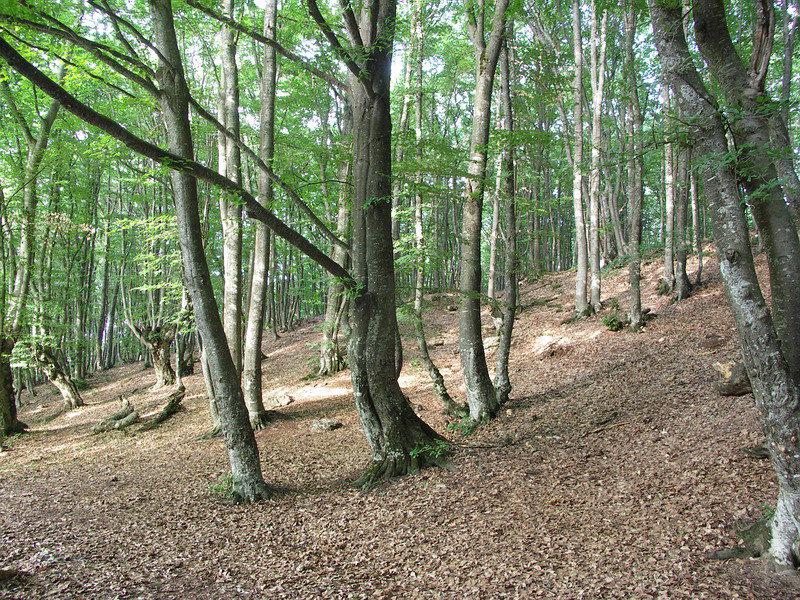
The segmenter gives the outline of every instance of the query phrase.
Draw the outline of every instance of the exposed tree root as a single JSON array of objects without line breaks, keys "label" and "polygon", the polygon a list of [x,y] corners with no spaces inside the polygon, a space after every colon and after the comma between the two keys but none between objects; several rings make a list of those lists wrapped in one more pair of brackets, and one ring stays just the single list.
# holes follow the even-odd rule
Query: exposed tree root
[{"label": "exposed tree root", "polygon": [[207,432],[197,437],[201,440],[214,439],[221,437],[223,433],[221,425],[217,425]]},{"label": "exposed tree root", "polygon": [[185,387],[181,385],[168,398],[166,404],[158,414],[150,420],[145,423],[140,427],[139,431],[147,431],[155,428],[167,420],[181,409],[181,404],[186,392]]},{"label": "exposed tree root", "polygon": [[112,430],[121,430],[135,423],[139,420],[139,413],[135,411],[132,405],[128,399],[123,399],[121,395],[120,398],[123,402],[122,408],[108,418],[96,424],[91,430],[95,434]]},{"label": "exposed tree root", "polygon": [[262,430],[267,427],[271,423],[281,419],[282,415],[276,411],[267,410],[259,415],[254,415],[250,417],[250,424],[254,431]]},{"label": "exposed tree root", "polygon": [[444,456],[434,456],[426,452],[412,454],[403,452],[392,455],[388,455],[381,459],[375,460],[369,468],[354,482],[354,486],[364,491],[369,491],[391,478],[414,474],[427,467],[440,466],[445,463]]}]

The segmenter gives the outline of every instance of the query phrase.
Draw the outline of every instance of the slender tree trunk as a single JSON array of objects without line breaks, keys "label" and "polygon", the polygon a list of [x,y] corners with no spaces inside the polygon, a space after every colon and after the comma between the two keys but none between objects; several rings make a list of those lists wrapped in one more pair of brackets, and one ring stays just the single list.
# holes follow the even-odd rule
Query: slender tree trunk
[{"label": "slender tree trunk", "polygon": [[[181,252],[188,290],[194,307],[198,329],[202,336],[211,378],[214,383],[215,400],[220,415],[236,493],[244,500],[253,501],[267,496],[269,491],[263,479],[257,446],[241,391],[239,378],[219,315],[204,251],[198,209],[197,183],[193,176],[173,170],[172,179]],[[188,112],[189,94],[174,28],[171,0],[150,0],[151,12],[155,30],[154,41],[162,57],[157,75],[162,91],[160,101],[170,151],[181,157],[192,160],[194,151]]]},{"label": "slender tree trunk", "polygon": [[423,164],[422,137],[422,106],[423,100],[424,12],[423,0],[415,0],[412,22],[412,46],[415,50],[414,58],[416,83],[414,98],[415,116],[415,156],[418,167],[415,177],[414,222],[416,261],[416,270],[414,292],[415,329],[421,360],[429,375],[442,404],[445,413],[455,416],[465,414],[465,409],[459,406],[449,395],[442,375],[430,356],[425,334],[423,316],[423,306],[426,265],[427,261],[423,222],[423,199],[422,194],[423,174],[419,167]]},{"label": "slender tree trunk", "polygon": [[488,372],[482,336],[481,313],[482,274],[481,253],[482,216],[490,122],[492,89],[505,26],[505,15],[509,0],[498,0],[495,5],[491,32],[487,43],[483,26],[485,15],[471,16],[470,33],[475,50],[476,72],[476,86],[474,98],[472,132],[470,146],[469,176],[465,182],[461,238],[460,284],[461,302],[459,318],[459,341],[461,361],[464,375],[471,418],[476,421],[482,421],[494,416],[499,408],[495,390]]},{"label": "slender tree trunk", "polygon": [[586,230],[583,202],[583,54],[582,45],[580,0],[573,0],[572,4],[573,14],[573,43],[575,70],[573,85],[573,125],[574,129],[573,156],[573,204],[576,241],[575,245],[576,261],[576,293],[575,308],[577,316],[586,316],[589,311],[589,299],[587,294],[588,264],[588,254]]},{"label": "slender tree trunk", "polygon": [[670,102],[670,88],[665,84],[662,91],[662,105],[664,113],[664,192],[665,196],[664,203],[664,275],[662,279],[662,290],[667,293],[673,290],[675,285],[674,258],[674,217],[675,197],[673,147],[671,140],[672,132],[670,114],[671,109]]},{"label": "slender tree trunk", "polygon": [[694,170],[690,170],[690,188],[693,226],[693,246],[698,258],[698,266],[694,286],[700,286],[702,281],[703,259],[703,238],[701,230],[702,225],[701,220],[701,209],[698,195],[697,182]]},{"label": "slender tree trunk", "polygon": [[676,201],[675,212],[676,260],[675,264],[676,300],[680,301],[689,297],[691,290],[691,285],[687,272],[687,261],[688,257],[687,242],[687,219],[689,196],[689,172],[690,154],[688,148],[683,147],[678,150],[677,171]]},{"label": "slender tree trunk", "polygon": [[504,117],[503,128],[509,134],[501,155],[503,164],[504,178],[503,192],[505,207],[504,223],[505,227],[505,296],[502,305],[502,322],[500,327],[494,381],[498,401],[501,405],[508,401],[512,387],[509,375],[509,359],[518,293],[517,228],[516,215],[516,189],[514,148],[512,136],[514,129],[513,108],[511,86],[509,38],[513,39],[513,28],[510,24],[500,55],[501,97]]},{"label": "slender tree trunk", "polygon": [[[270,233],[266,225],[255,221],[255,235],[253,250],[253,263],[244,347],[243,378],[243,392],[251,423],[254,429],[266,426],[268,414],[264,406],[262,396],[262,342],[269,260]],[[261,87],[261,106],[260,157],[270,169],[274,156],[274,129],[277,63],[276,50],[271,46],[265,46],[264,53]],[[263,205],[271,209],[274,194],[272,180],[262,171],[258,171],[259,201]],[[277,0],[267,0],[264,17],[264,36],[273,40],[276,34]]]},{"label": "slender tree trunk", "polygon": [[606,39],[607,15],[603,12],[599,33],[597,7],[592,0],[591,63],[591,78],[593,101],[592,139],[591,154],[589,248],[590,278],[590,303],[593,311],[598,312],[601,308],[601,289],[599,233],[600,201],[600,165],[602,138],[602,115],[605,73]]},{"label": "slender tree trunk", "polygon": [[628,72],[627,82],[630,99],[626,122],[629,154],[627,166],[628,170],[628,245],[630,296],[629,317],[631,329],[635,331],[641,328],[642,322],[641,289],[641,261],[640,250],[642,230],[643,179],[642,144],[642,125],[643,121],[638,94],[638,80],[635,60],[636,10],[634,0],[628,0],[625,22],[626,38],[626,60]]},{"label": "slender tree trunk", "polygon": [[[242,372],[242,298],[243,294],[241,269],[242,261],[242,204],[224,192],[220,197],[220,207],[223,235],[223,259],[224,273],[223,306],[223,323],[230,350],[237,372]],[[222,29],[222,85],[221,116],[225,126],[238,140],[240,127],[239,112],[239,86],[238,69],[236,61],[236,32],[225,24]],[[224,161],[220,161],[219,172],[236,183],[241,183],[241,155],[239,146],[229,141],[221,134],[219,147],[224,148]],[[234,18],[234,0],[223,0],[222,12],[229,18]]]}]

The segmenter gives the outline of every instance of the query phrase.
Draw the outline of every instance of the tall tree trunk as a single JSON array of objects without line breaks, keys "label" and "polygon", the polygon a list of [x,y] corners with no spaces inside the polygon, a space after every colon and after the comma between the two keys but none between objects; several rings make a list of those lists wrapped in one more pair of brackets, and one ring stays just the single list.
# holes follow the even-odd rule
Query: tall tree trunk
[{"label": "tall tree trunk", "polygon": [[631,330],[637,331],[642,324],[641,287],[641,261],[640,250],[642,231],[643,184],[642,131],[643,120],[638,95],[638,79],[635,61],[636,11],[635,0],[627,0],[628,4],[625,17],[627,82],[630,98],[626,121],[629,154],[627,167],[628,181],[628,245],[630,294],[629,317]]},{"label": "tall tree trunk", "polygon": [[753,42],[753,53],[750,69],[746,68],[734,46],[727,28],[724,4],[719,0],[704,0],[695,5],[694,14],[697,43],[712,73],[720,81],[720,88],[728,103],[737,110],[737,118],[732,120],[732,131],[736,145],[741,151],[737,163],[748,203],[767,251],[772,301],[772,319],[781,342],[782,350],[795,382],[800,383],[800,240],[788,210],[770,153],[770,122],[762,107],[770,104],[769,96],[765,91],[765,80],[772,48],[772,3],[765,3],[757,5],[768,12],[760,14]]},{"label": "tall tree trunk", "polygon": [[431,358],[425,335],[423,316],[424,285],[427,261],[423,222],[423,199],[422,195],[423,175],[421,168],[423,162],[422,139],[423,69],[424,45],[424,9],[423,0],[415,0],[412,22],[412,47],[414,51],[416,86],[414,97],[415,115],[415,156],[417,164],[417,171],[415,176],[414,223],[416,256],[414,296],[415,331],[421,360],[429,375],[442,404],[445,413],[455,416],[464,414],[464,409],[455,402],[448,393],[443,376]]},{"label": "tall tree trunk", "polygon": [[697,185],[697,181],[694,170],[690,170],[689,176],[690,178],[690,187],[693,229],[693,249],[697,253],[698,263],[694,286],[699,286],[702,281],[703,259],[703,238],[701,230],[702,225],[701,220],[701,210],[698,193]]},{"label": "tall tree trunk", "polygon": [[678,151],[676,186],[675,227],[675,278],[676,300],[680,301],[689,297],[691,290],[691,285],[687,272],[687,261],[688,257],[687,242],[687,219],[689,196],[690,151],[688,147],[681,147]]},{"label": "tall tree trunk", "polygon": [[573,126],[574,130],[573,139],[573,204],[576,241],[575,245],[576,277],[575,311],[578,316],[586,316],[589,311],[589,299],[587,294],[588,272],[588,252],[583,200],[583,59],[580,0],[573,0],[572,4],[573,14],[573,45],[575,69],[573,84]]},{"label": "tall tree trunk", "polygon": [[482,216],[491,111],[491,99],[495,73],[502,43],[508,0],[498,0],[495,5],[491,33],[485,40],[483,5],[478,9],[477,17],[472,11],[474,7],[468,4],[470,33],[475,51],[476,77],[470,150],[469,175],[465,183],[461,238],[460,284],[461,302],[459,318],[459,341],[461,361],[464,375],[471,418],[477,422],[493,417],[499,409],[496,393],[488,372],[482,336],[481,313],[482,274],[481,253]]},{"label": "tall tree trunk", "polygon": [[[706,193],[712,210],[714,231],[723,282],[739,335],[746,367],[767,438],[768,447],[779,485],[778,502],[772,522],[771,558],[780,568],[793,569],[798,560],[797,547],[800,542],[800,424],[800,388],[791,374],[791,365],[784,357],[782,346],[761,291],[753,262],[748,229],[740,198],[738,177],[731,166],[717,157],[727,155],[728,146],[722,121],[715,102],[696,70],[681,26],[682,12],[680,5],[649,0],[657,49],[667,77],[690,127],[690,135],[694,141]],[[695,25],[697,40],[708,32],[702,22]],[[698,7],[705,3],[695,2],[694,19],[698,19]],[[725,15],[715,14],[724,27]]]},{"label": "tall tree trunk", "polygon": [[500,56],[501,98],[504,118],[502,127],[508,135],[501,155],[504,173],[503,192],[505,208],[504,220],[505,228],[505,296],[502,305],[502,321],[499,332],[494,384],[497,392],[497,400],[501,405],[508,401],[512,387],[509,375],[509,359],[518,293],[518,276],[515,167],[513,136],[514,129],[513,108],[511,86],[509,38],[513,39],[513,27],[509,25]]},{"label": "tall tree trunk", "polygon": [[[390,81],[396,7],[396,0],[377,0],[370,6],[364,6],[359,20],[346,9],[344,18],[350,45],[358,50],[356,56],[345,54],[351,74],[349,92],[353,114],[354,149],[353,170],[354,193],[352,215],[352,262],[356,289],[351,304],[352,331],[349,346],[349,362],[356,406],[365,434],[373,453],[373,464],[357,482],[361,487],[370,487],[385,478],[408,473],[436,462],[437,458],[425,449],[440,441],[440,436],[416,416],[398,383],[395,341],[397,336],[396,293],[391,215],[392,156],[391,147]],[[308,0],[309,11],[334,46],[341,44],[322,17],[315,0]]]},{"label": "tall tree trunk", "polygon": [[[220,197],[220,209],[223,233],[223,259],[224,273],[223,306],[223,325],[230,350],[237,372],[242,372],[242,298],[243,294],[241,269],[242,261],[242,204],[223,191]],[[223,25],[221,36],[222,46],[221,50],[222,60],[221,120],[235,139],[239,139],[240,122],[239,115],[239,88],[238,67],[236,61],[236,32],[230,27]],[[219,169],[220,173],[237,183],[241,183],[241,155],[239,146],[220,134],[221,158]],[[234,0],[223,0],[222,12],[229,18],[234,18]]]},{"label": "tall tree trunk", "polygon": [[[243,377],[243,394],[253,429],[259,429],[266,425],[268,418],[262,399],[262,342],[269,260],[270,234],[265,224],[257,221],[255,225],[255,238],[253,244],[253,262],[244,346]],[[271,169],[274,156],[274,132],[277,62],[276,52],[274,46],[265,46],[264,51],[261,86],[261,116],[259,154],[266,165]],[[259,193],[259,203],[271,209],[274,194],[272,181],[264,171],[259,171],[258,177]],[[264,16],[264,36],[273,40],[276,34],[277,0],[267,0]]]},{"label": "tall tree trunk", "polygon": [[[212,287],[208,266],[204,252],[198,208],[197,182],[192,176],[182,172],[172,171],[172,179],[182,260],[188,289],[195,311],[197,326],[203,340],[208,366],[214,385],[215,400],[220,414],[236,494],[244,500],[253,501],[266,497],[269,493],[262,474],[258,450],[242,395],[238,373],[230,352]],[[160,101],[170,152],[192,161],[194,150],[188,111],[189,94],[175,31],[170,0],[149,0],[155,33],[155,44],[162,57],[157,77],[162,91]]]},{"label": "tall tree trunk", "polygon": [[661,286],[663,292],[668,293],[674,289],[675,283],[674,260],[674,221],[675,195],[674,173],[675,175],[673,145],[671,140],[673,133],[671,126],[672,121],[670,117],[671,106],[670,101],[670,89],[665,83],[662,92],[662,108],[664,116],[664,228],[664,273]]},{"label": "tall tree trunk", "polygon": [[590,303],[593,311],[598,312],[601,308],[601,289],[599,229],[600,205],[600,157],[602,142],[602,115],[605,73],[607,15],[604,10],[598,33],[598,24],[597,5],[592,1],[591,56],[591,81],[593,106],[590,188],[589,260],[591,277],[590,282]]}]

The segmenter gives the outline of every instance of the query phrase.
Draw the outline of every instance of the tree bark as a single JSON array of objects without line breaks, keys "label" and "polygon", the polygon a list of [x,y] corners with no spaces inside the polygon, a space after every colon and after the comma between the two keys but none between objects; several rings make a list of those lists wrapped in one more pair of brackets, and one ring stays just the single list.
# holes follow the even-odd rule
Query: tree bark
[{"label": "tree bark", "polygon": [[508,401],[512,387],[509,375],[509,359],[518,293],[518,276],[515,160],[512,136],[514,125],[511,85],[509,38],[513,39],[513,27],[509,25],[500,55],[501,97],[504,118],[503,127],[509,136],[501,153],[504,174],[503,189],[505,208],[504,220],[505,228],[505,295],[502,305],[502,320],[499,332],[494,384],[497,394],[497,400],[501,405]]},{"label": "tree bark", "polygon": [[573,20],[573,46],[575,69],[573,84],[573,126],[574,130],[573,153],[573,204],[576,241],[575,245],[576,279],[575,311],[577,316],[586,316],[589,312],[589,299],[587,294],[588,264],[588,252],[583,200],[583,59],[580,0],[573,0],[572,4]]},{"label": "tree bark", "polygon": [[480,6],[477,17],[473,12],[474,7],[469,4],[470,33],[475,51],[476,77],[470,150],[469,175],[465,183],[461,238],[459,338],[460,355],[464,375],[471,418],[476,421],[482,421],[493,417],[499,409],[496,393],[488,372],[482,336],[481,313],[482,274],[481,253],[482,216],[491,111],[491,100],[493,84],[505,27],[505,15],[509,0],[498,0],[495,5],[491,32],[487,41],[484,34],[484,6]]},{"label": "tree bark", "polygon": [[590,269],[590,303],[593,311],[597,312],[602,308],[601,291],[599,221],[600,213],[600,164],[602,140],[602,114],[605,74],[607,14],[604,10],[598,33],[598,24],[597,5],[592,1],[591,60],[592,114],[592,134],[591,157],[590,192],[589,257]]},{"label": "tree bark", "polygon": [[[211,283],[210,275],[204,251],[198,209],[197,183],[193,176],[183,172],[172,171],[172,179],[181,252],[188,290],[194,307],[198,329],[202,336],[211,378],[214,383],[215,400],[219,411],[236,493],[244,501],[254,501],[270,495],[263,478],[257,446],[241,391],[237,370],[228,346]],[[193,160],[194,149],[189,118],[189,95],[176,36],[170,0],[149,0],[155,32],[155,44],[162,57],[157,76],[162,91],[160,101],[170,151],[182,158]]]},{"label": "tree bark", "polygon": [[642,131],[643,120],[638,95],[638,81],[634,49],[637,17],[634,0],[628,0],[625,18],[627,82],[630,98],[626,124],[628,141],[627,175],[628,179],[628,246],[630,297],[629,314],[630,328],[635,331],[640,330],[642,323],[641,286],[641,257],[640,252],[642,229],[643,184]]},{"label": "tree bark", "polygon": [[[253,244],[253,266],[251,272],[250,296],[245,335],[242,386],[245,401],[253,429],[263,428],[268,420],[268,414],[264,406],[262,396],[262,342],[269,260],[270,237],[268,228],[262,222],[255,222],[255,238]],[[274,47],[268,45],[264,50],[261,86],[261,115],[259,155],[270,169],[274,158],[274,129],[277,65],[277,56]],[[267,208],[272,208],[274,194],[272,180],[262,171],[258,171],[259,202]],[[264,16],[264,36],[274,40],[276,34],[277,0],[267,0]]]},{"label": "tree bark", "polygon": [[795,382],[800,384],[800,239],[790,216],[771,156],[770,121],[762,107],[771,104],[765,89],[766,70],[771,53],[773,29],[770,25],[774,16],[771,3],[758,3],[761,11],[753,42],[754,49],[750,69],[746,68],[734,46],[727,28],[724,4],[719,0],[704,0],[696,3],[693,11],[697,43],[712,73],[719,81],[722,92],[729,104],[737,110],[737,118],[731,120],[733,137],[740,154],[738,162],[743,187],[747,193],[746,198],[765,244],[767,252],[772,300],[772,318],[780,340],[783,353]]},{"label": "tree bark", "polygon": [[[748,226],[742,207],[737,174],[728,162],[719,159],[728,154],[728,145],[722,120],[714,97],[710,94],[696,70],[681,26],[682,14],[681,5],[649,0],[656,44],[666,77],[674,91],[684,117],[690,125],[690,131],[713,217],[714,236],[720,261],[720,270],[741,343],[744,360],[767,438],[767,443],[779,485],[778,502],[772,522],[772,539],[769,555],[778,567],[792,570],[797,563],[797,546],[800,541],[800,422],[800,390],[784,357],[781,343],[757,279],[750,246]],[[706,33],[696,25],[695,33],[698,38]],[[696,20],[700,2],[694,4]],[[724,11],[720,16],[725,24]]]},{"label": "tree bark", "polygon": [[[230,350],[237,372],[242,372],[242,298],[243,294],[241,266],[242,262],[242,207],[240,202],[223,191],[220,197],[220,210],[223,234],[223,325]],[[236,59],[236,39],[234,29],[227,25],[223,25],[221,36],[222,73],[221,110],[221,120],[235,139],[239,139],[240,120],[239,115],[239,80]],[[241,154],[239,146],[220,134],[219,144],[221,149],[219,169],[220,173],[236,183],[241,183]],[[234,0],[223,0],[223,12],[228,18],[233,18],[234,10]],[[269,47],[267,51],[275,49]]]}]

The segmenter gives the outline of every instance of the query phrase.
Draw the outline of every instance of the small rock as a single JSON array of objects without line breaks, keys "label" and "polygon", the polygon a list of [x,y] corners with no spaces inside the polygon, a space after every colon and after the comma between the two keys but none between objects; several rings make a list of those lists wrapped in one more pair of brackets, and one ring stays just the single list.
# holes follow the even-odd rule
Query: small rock
[{"label": "small rock", "polygon": [[310,427],[312,431],[318,432],[331,431],[339,428],[344,425],[339,421],[334,419],[325,419],[319,419],[312,422]]},{"label": "small rock", "polygon": [[275,399],[275,404],[278,406],[287,406],[294,402],[294,398],[289,395],[283,395]]},{"label": "small rock", "polygon": [[416,404],[414,408],[416,413],[422,412],[425,410],[424,406],[420,404]]},{"label": "small rock", "polygon": [[458,306],[454,304],[451,304],[447,306],[446,309],[448,312],[455,312],[458,310]]}]

